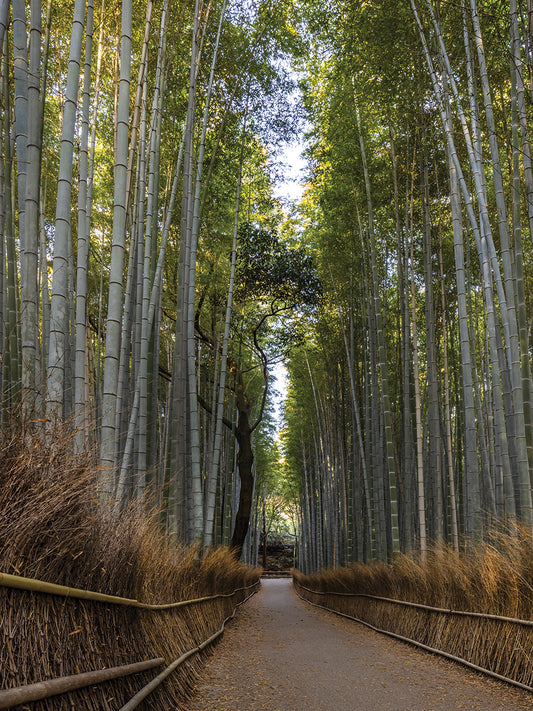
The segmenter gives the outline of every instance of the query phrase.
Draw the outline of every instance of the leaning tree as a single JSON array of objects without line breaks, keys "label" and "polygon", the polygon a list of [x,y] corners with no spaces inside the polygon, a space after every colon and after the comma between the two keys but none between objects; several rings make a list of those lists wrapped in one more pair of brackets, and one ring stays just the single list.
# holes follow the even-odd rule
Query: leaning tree
[{"label": "leaning tree", "polygon": [[[240,557],[249,527],[254,493],[254,481],[252,436],[263,420],[269,385],[269,367],[283,359],[290,348],[302,338],[302,317],[318,305],[321,293],[320,283],[312,258],[302,246],[289,246],[276,233],[246,223],[239,231],[234,299],[235,333],[226,356],[230,376],[227,387],[233,394],[235,403],[234,420],[227,417],[223,418],[224,425],[233,432],[238,446],[237,462],[240,484],[238,507],[230,544],[236,556]],[[215,338],[203,325],[201,309],[206,302],[202,298],[196,320],[196,329],[203,342],[214,352],[217,348]],[[201,405],[208,411],[211,406],[201,397]],[[256,385],[260,373],[261,386]]]}]

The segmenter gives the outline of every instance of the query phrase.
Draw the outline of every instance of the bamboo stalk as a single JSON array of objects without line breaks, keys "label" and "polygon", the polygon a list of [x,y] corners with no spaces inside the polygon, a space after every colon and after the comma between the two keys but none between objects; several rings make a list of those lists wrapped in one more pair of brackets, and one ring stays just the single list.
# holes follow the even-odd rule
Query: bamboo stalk
[{"label": "bamboo stalk", "polygon": [[221,598],[231,597],[238,592],[255,586],[257,582],[245,587],[237,588],[230,593],[224,593],[171,603],[163,604],[156,604],[144,603],[134,599],[120,597],[77,588],[70,587],[5,573],[0,573],[0,586],[67,597],[115,604],[149,610],[166,610]]},{"label": "bamboo stalk", "polygon": [[68,676],[48,680],[16,688],[0,691],[0,709],[8,709],[18,705],[47,698],[96,684],[130,675],[154,668],[164,663],[164,658],[157,658],[141,662]]}]

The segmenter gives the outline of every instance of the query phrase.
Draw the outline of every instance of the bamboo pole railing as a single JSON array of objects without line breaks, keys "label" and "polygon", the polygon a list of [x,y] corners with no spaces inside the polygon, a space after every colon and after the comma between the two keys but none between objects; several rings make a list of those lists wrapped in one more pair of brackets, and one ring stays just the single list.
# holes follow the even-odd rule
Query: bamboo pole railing
[{"label": "bamboo pole railing", "polygon": [[474,617],[518,624],[522,626],[533,627],[533,620],[526,620],[522,619],[496,615],[488,613],[483,613],[470,611],[456,610],[449,608],[440,608],[398,599],[389,598],[362,593],[356,593],[329,591],[317,591],[306,587],[295,581],[293,581],[295,585],[306,591],[316,595],[323,596],[355,597],[373,599],[409,607],[417,608],[430,611],[458,616]]},{"label": "bamboo pole railing", "polygon": [[31,578],[4,573],[0,573],[0,586],[53,595],[133,607],[148,610],[167,610],[199,603],[220,598],[231,597],[237,592],[249,589],[258,583],[234,589],[231,593],[223,593],[165,604],[158,604],[144,603],[134,599],[120,597],[82,589],[55,584]]},{"label": "bamboo pole railing", "polygon": [[115,679],[142,672],[160,666],[165,662],[164,658],[156,658],[141,662],[68,676],[43,681],[19,687],[4,690],[0,690],[0,710],[9,709],[18,705],[40,700]]}]

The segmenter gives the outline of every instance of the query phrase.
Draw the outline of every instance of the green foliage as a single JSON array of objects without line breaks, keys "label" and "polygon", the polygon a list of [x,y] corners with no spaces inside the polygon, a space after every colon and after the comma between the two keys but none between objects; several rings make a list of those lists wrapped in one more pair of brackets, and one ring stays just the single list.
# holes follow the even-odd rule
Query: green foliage
[{"label": "green foliage", "polygon": [[320,302],[322,289],[313,260],[304,247],[289,247],[275,233],[247,224],[240,229],[239,237],[235,297],[237,301],[247,305],[244,316],[252,347],[261,350],[268,361],[273,362],[282,358],[298,343],[304,339],[307,331],[306,322]]},{"label": "green foliage", "polygon": [[312,259],[303,247],[287,247],[276,234],[247,224],[239,230],[239,243],[237,263],[238,285],[237,296],[270,303],[270,314],[298,308],[303,311],[313,308],[319,303],[321,288]]},{"label": "green foliage", "polygon": [[[443,132],[409,1],[266,0],[256,3],[231,3],[223,27],[208,118],[195,279],[198,389],[214,403],[227,299],[238,177],[242,172],[236,277],[231,316],[225,415],[234,418],[236,391],[243,392],[251,419],[261,418],[269,365],[287,358],[291,379],[281,454],[273,434],[268,399],[263,424],[254,430],[258,480],[273,502],[299,498],[305,456],[322,456],[321,467],[339,489],[339,500],[354,500],[344,486],[359,486],[363,456],[372,467],[382,466],[383,412],[377,406],[386,369],[390,376],[391,413],[402,494],[408,489],[413,465],[405,454],[413,425],[412,318],[416,320],[421,382],[428,377],[427,355],[434,345],[439,397],[443,401],[444,334],[452,365],[453,459],[462,476],[462,412],[457,292],[447,156]],[[113,206],[121,5],[96,2],[94,44],[102,28],[102,55],[97,97],[95,53],[91,77],[95,145],[87,303],[90,332],[87,356],[89,401],[98,405],[114,210]],[[149,279],[153,279],[188,103],[193,4],[170,2],[162,105],[156,119],[156,155],[145,154],[151,168],[158,165]],[[150,355],[163,378],[152,388],[154,462],[166,456],[163,440],[177,380],[187,375],[178,371],[180,292],[187,259],[179,194],[185,181],[182,168],[164,265],[158,338]],[[42,132],[41,189],[48,270],[53,252],[61,131],[73,2],[53,2],[48,55]],[[480,0],[478,4],[501,153],[505,196],[510,206],[512,169],[509,7],[498,0]],[[490,447],[493,421],[485,312],[480,265],[474,236],[465,232],[465,254],[469,293],[468,310],[479,400],[476,418]],[[469,124],[481,115],[480,136],[485,156],[489,154],[482,96],[477,76],[469,97],[461,4],[434,3]],[[279,175],[279,148],[301,129],[304,111],[307,122],[308,185],[304,198],[287,219],[272,190]],[[124,429],[138,376],[142,279],[142,266],[132,259],[130,312],[123,306]],[[203,7],[192,154],[196,155],[222,1]],[[131,147],[131,186],[127,201],[125,277],[148,201],[140,179],[140,140]],[[129,115],[133,119],[145,27],[146,2],[134,0]],[[153,99],[162,4],[155,2],[149,37],[144,111],[149,118]],[[5,99],[4,168],[16,174],[17,145],[12,131],[13,67],[8,66]],[[485,180],[489,217],[495,228],[495,269],[501,259],[493,166],[486,161]],[[72,266],[76,263],[78,154],[75,150],[71,212]],[[524,241],[525,303],[531,311],[532,241]],[[459,161],[465,162],[466,146],[453,106],[452,117]],[[434,53],[437,43],[426,5],[420,15]],[[42,369],[46,367],[45,301],[36,331],[42,334]],[[530,215],[526,200],[518,207],[524,233]],[[3,203],[17,205],[17,180]],[[422,421],[429,421],[429,394],[421,402]],[[356,440],[355,413],[360,417],[363,447]],[[304,107],[297,106],[293,96],[299,83]],[[19,226],[15,209],[10,232],[17,238]],[[203,412],[206,442],[210,436],[209,416]],[[379,339],[385,344],[384,363],[377,354]],[[8,148],[13,145],[15,162],[8,166]],[[531,106],[526,106],[525,124],[531,123]],[[424,434],[424,452],[430,451],[428,432]],[[525,58],[530,37],[521,38]],[[502,349],[507,347],[505,328],[501,328]],[[504,407],[512,408],[517,386]],[[75,271],[69,277],[76,297]],[[415,306],[410,312],[411,280]],[[509,227],[518,230],[518,213]],[[524,371],[529,352],[524,344]],[[487,458],[498,461],[496,449]]]}]

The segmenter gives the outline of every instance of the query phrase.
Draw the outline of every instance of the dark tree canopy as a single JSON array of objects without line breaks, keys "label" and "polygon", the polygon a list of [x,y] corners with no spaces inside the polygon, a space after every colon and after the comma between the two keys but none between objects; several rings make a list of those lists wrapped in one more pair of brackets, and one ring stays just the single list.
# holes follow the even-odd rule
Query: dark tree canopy
[{"label": "dark tree canopy", "polygon": [[291,247],[281,240],[278,234],[246,223],[239,230],[239,247],[237,257],[237,298],[261,301],[270,309],[270,315],[293,309],[300,313],[308,312],[318,305],[322,292],[321,285],[313,259],[306,248],[302,246]]}]

